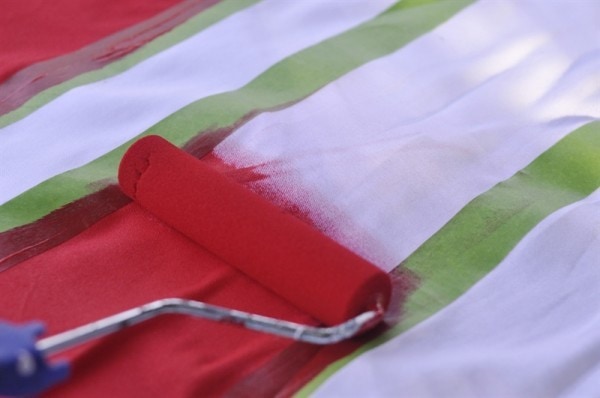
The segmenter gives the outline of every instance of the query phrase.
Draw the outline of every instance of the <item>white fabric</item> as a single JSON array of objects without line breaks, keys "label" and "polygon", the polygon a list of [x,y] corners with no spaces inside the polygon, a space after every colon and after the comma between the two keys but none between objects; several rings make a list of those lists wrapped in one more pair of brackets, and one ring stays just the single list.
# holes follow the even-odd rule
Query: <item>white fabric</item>
[{"label": "white fabric", "polygon": [[269,177],[258,184],[258,189],[278,191],[301,208],[330,236],[387,270],[394,267],[437,231],[471,200],[521,169],[565,135],[600,115],[600,62],[598,18],[599,2],[496,0],[477,2],[431,32],[391,55],[372,62],[344,76],[295,106],[276,112],[261,115],[245,125],[217,147],[216,154],[226,161],[240,167],[257,166],[256,171]]},{"label": "white fabric", "polygon": [[217,93],[239,88],[283,58],[370,19],[392,4],[395,0],[301,0],[266,0],[233,15],[179,44],[162,52],[115,77],[73,89],[22,120],[0,130],[0,204],[53,176],[85,164],[131,139],[167,116],[194,101]]},{"label": "white fabric", "polygon": [[496,269],[455,302],[433,317],[394,339],[365,354],[345,367],[321,386],[314,397],[442,397],[533,398],[564,397],[583,398],[600,396],[600,311],[598,295],[600,291],[600,189],[594,194],[551,215],[530,232]]}]

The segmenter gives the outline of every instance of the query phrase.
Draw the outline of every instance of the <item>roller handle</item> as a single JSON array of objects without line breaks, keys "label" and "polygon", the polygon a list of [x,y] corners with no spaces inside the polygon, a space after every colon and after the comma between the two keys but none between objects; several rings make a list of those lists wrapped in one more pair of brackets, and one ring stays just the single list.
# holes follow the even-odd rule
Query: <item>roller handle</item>
[{"label": "roller handle", "polygon": [[334,344],[353,337],[372,328],[383,320],[383,308],[367,311],[338,325],[327,327],[320,327],[305,325],[196,301],[177,298],[167,298],[151,302],[40,340],[36,338],[44,332],[42,323],[34,322],[24,325],[16,325],[0,321],[0,396],[18,396],[36,394],[63,380],[68,376],[69,370],[66,362],[47,362],[46,357],[93,339],[108,335],[128,327],[164,314],[182,314],[236,325],[252,330],[313,344],[323,345]]},{"label": "roller handle", "polygon": [[42,323],[35,322],[19,325],[0,321],[0,396],[27,396],[39,393],[68,377],[69,367],[67,363],[63,361],[48,363],[43,352],[36,347],[37,338],[45,331]]}]

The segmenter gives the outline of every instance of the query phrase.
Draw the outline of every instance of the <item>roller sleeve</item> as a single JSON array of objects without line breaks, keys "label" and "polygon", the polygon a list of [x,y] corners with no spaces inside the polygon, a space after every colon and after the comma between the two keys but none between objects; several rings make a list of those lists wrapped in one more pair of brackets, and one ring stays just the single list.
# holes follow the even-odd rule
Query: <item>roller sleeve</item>
[{"label": "roller sleeve", "polygon": [[325,324],[340,323],[366,310],[387,306],[390,297],[391,285],[387,274],[295,217],[287,213],[258,195],[161,138],[157,136],[148,136],[134,143],[123,158],[119,170],[119,181],[123,191],[149,212],[259,283]]}]

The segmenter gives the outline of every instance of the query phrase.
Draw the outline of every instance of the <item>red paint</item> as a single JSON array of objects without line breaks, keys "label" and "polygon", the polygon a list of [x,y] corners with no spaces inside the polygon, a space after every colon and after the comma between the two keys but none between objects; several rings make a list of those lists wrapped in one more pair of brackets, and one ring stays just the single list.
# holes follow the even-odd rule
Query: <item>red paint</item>
[{"label": "red paint", "polygon": [[[320,346],[311,345],[300,343],[294,343],[282,350],[269,361],[231,387],[227,392],[225,396],[229,398],[254,397],[271,397],[280,396],[280,393],[288,388],[290,381],[294,379],[311,361],[316,356],[324,349]],[[288,392],[283,396],[292,396],[297,389]]]},{"label": "red paint", "polygon": [[305,363],[303,367],[297,370],[293,377],[288,380],[274,396],[279,397],[286,397],[291,396],[306,385],[310,381],[324,370],[328,366],[334,362],[343,358],[349,355],[374,338],[378,336],[388,329],[384,324],[362,336],[336,345],[321,347],[317,353]]},{"label": "red paint", "polygon": [[[207,129],[201,132],[195,137],[191,139],[184,145],[182,149],[196,158],[202,158],[211,151],[222,141],[243,125],[262,112],[275,109],[276,108],[266,108],[264,109],[258,109],[250,111],[241,117],[232,124],[228,126],[217,128]],[[284,108],[294,103],[287,103],[280,107]]]},{"label": "red paint", "polygon": [[[28,42],[23,45],[30,47],[25,55],[19,54],[26,51],[22,47],[3,50],[0,43],[0,58],[5,64],[0,63],[0,115],[17,108],[33,96],[47,88],[65,81],[85,72],[97,69],[126,55],[218,2],[220,0],[201,0],[189,1],[176,4],[179,0],[168,0],[161,3],[132,1],[107,4],[116,12],[108,17],[108,26],[98,27],[106,21],[94,17],[94,3],[91,9],[78,7],[89,5],[90,0],[83,2],[70,2],[69,7],[75,8],[71,13],[81,13],[84,35],[88,37],[88,42],[82,42],[80,38],[61,37],[61,29],[53,28],[56,32],[39,42]],[[26,8],[31,5],[31,1],[23,1],[18,3],[22,10],[15,9],[10,13],[0,16],[0,24],[5,23],[7,18],[16,21]],[[44,46],[48,41],[61,41],[54,52]],[[10,33],[4,32],[16,28],[9,25],[0,25],[0,35]],[[22,20],[23,29],[32,29],[27,34],[31,35],[38,32]],[[38,17],[36,13],[45,11],[39,9],[27,18]],[[22,35],[23,32],[14,31],[13,36]],[[69,40],[77,40],[77,44],[70,45]],[[127,28],[132,22],[136,25]],[[38,34],[44,34],[41,28]],[[58,8],[66,4],[58,4]],[[56,17],[54,12],[51,17]],[[112,30],[107,29],[112,25]]]}]

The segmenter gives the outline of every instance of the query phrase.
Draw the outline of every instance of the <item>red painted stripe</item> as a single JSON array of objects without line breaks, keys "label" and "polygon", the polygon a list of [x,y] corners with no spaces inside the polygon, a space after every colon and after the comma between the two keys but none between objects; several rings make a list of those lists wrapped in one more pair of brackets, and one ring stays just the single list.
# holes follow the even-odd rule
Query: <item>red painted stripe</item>
[{"label": "red painted stripe", "polygon": [[[218,2],[220,0],[191,0],[172,6],[159,14],[116,33],[87,45],[73,52],[69,52],[64,55],[57,53],[54,58],[38,62],[31,61],[29,66],[24,64],[21,69],[8,78],[3,84],[0,77],[0,115],[15,109],[32,97],[45,89],[70,79],[82,73],[97,69],[130,53],[157,37]],[[155,2],[140,2],[144,5],[151,5]],[[7,60],[11,54],[5,54]],[[18,61],[12,57],[10,61]],[[4,66],[9,69],[10,64]],[[138,16],[143,17],[143,12]],[[175,4],[176,0],[170,1]],[[19,66],[15,65],[16,70]]]},{"label": "red painted stripe", "polygon": [[111,34],[152,17],[182,0],[157,0],[153,1],[135,0],[7,0],[3,2],[0,14],[0,82],[29,65],[71,52]]}]

